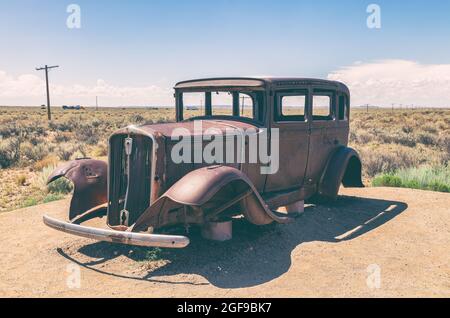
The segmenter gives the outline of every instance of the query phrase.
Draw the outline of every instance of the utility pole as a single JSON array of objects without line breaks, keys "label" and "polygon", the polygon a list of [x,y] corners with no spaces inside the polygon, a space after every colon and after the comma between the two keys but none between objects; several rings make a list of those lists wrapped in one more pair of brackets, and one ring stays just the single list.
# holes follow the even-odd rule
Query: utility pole
[{"label": "utility pole", "polygon": [[98,111],[98,96],[96,96],[96,111]]},{"label": "utility pole", "polygon": [[48,119],[50,122],[51,118],[50,101],[49,85],[48,76],[48,70],[51,69],[60,67],[58,66],[49,66],[45,65],[45,67],[37,68],[35,69],[38,71],[45,70],[46,85],[47,101],[47,109]]}]

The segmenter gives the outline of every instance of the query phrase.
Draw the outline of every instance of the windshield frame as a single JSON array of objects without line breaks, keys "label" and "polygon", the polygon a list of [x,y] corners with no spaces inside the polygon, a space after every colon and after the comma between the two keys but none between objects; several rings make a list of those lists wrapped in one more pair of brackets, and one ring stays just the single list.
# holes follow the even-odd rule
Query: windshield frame
[{"label": "windshield frame", "polygon": [[[261,126],[265,124],[267,113],[267,109],[266,105],[267,101],[267,97],[264,88],[234,87],[211,87],[207,88],[197,87],[192,88],[176,89],[175,95],[176,103],[176,118],[177,122],[184,122],[198,120],[214,119],[225,120],[233,120],[252,123]],[[206,114],[208,107],[203,108],[204,113],[200,116],[196,116],[184,119],[183,114],[185,110],[183,99],[183,93],[205,93],[206,98],[206,93],[212,94],[217,92],[228,92],[249,95],[252,99],[253,107],[259,107],[259,111],[260,113],[259,118],[254,118],[237,115],[222,115]],[[205,105],[209,104],[210,110],[212,110],[211,99],[205,98]],[[260,93],[260,97],[256,95]],[[238,103],[238,110],[240,109]]]}]

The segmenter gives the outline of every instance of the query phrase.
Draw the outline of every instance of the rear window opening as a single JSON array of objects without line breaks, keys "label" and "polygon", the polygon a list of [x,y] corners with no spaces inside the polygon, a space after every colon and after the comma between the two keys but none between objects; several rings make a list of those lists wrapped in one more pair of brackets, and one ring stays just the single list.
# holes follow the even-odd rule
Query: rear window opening
[{"label": "rear window opening", "polygon": [[340,95],[342,96],[339,96],[338,118],[340,120],[344,121],[348,120],[349,116],[348,117],[349,109],[348,100],[346,96],[344,95]]},{"label": "rear window opening", "polygon": [[312,114],[313,120],[329,120],[329,121],[333,120],[333,101],[332,94],[328,93],[314,93],[312,100]]}]

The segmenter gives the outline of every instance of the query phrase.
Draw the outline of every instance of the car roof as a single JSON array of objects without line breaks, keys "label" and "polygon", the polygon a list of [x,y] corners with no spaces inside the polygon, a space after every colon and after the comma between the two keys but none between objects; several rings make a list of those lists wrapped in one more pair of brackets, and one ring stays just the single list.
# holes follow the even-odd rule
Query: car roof
[{"label": "car roof", "polygon": [[330,86],[334,87],[339,90],[347,92],[349,91],[347,86],[340,82],[321,79],[294,77],[224,77],[222,78],[210,78],[196,79],[180,82],[176,84],[175,89],[204,88],[227,87],[238,87],[259,88],[263,88],[269,86],[292,86],[307,85]]}]

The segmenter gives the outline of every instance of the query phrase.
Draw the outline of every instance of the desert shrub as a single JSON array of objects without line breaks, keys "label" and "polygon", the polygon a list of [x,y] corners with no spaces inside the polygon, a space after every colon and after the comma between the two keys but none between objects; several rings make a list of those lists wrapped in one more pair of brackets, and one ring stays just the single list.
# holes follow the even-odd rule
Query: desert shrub
[{"label": "desert shrub", "polygon": [[396,144],[400,144],[409,147],[415,147],[416,145],[416,141],[412,135],[411,134],[402,132],[395,131],[391,133],[388,132],[380,134],[379,137],[381,143],[385,143],[387,144],[391,143]]},{"label": "desert shrub", "polygon": [[23,144],[22,151],[22,155],[26,157],[29,161],[35,162],[41,160],[49,154],[49,150],[46,144],[39,144],[35,146],[28,142]]},{"label": "desert shrub", "polygon": [[446,124],[444,120],[439,120],[436,124],[438,129],[441,131],[446,130],[449,128],[447,124]]},{"label": "desert shrub", "polygon": [[57,156],[63,161],[67,161],[70,160],[70,159],[77,149],[74,145],[66,143],[62,143],[64,144],[61,144],[57,147],[56,152]]},{"label": "desert shrub", "polygon": [[58,193],[50,193],[43,199],[43,203],[47,203],[60,200],[64,198],[64,194]]},{"label": "desert shrub", "polygon": [[160,260],[162,258],[163,250],[160,248],[155,247],[157,248],[139,248],[135,250],[136,254],[136,258],[141,262],[154,261]]},{"label": "desert shrub", "polygon": [[92,153],[93,156],[96,157],[100,157],[107,156],[108,154],[108,149],[105,143],[101,143],[99,144],[93,148]]},{"label": "desert shrub", "polygon": [[55,136],[55,142],[60,143],[67,142],[71,139],[69,135],[69,134],[62,132],[58,132]]},{"label": "desert shrub", "polygon": [[400,133],[395,135],[392,137],[392,142],[394,143],[403,145],[409,147],[415,147],[417,143],[416,142],[415,138],[412,135],[404,133]]},{"label": "desert shrub", "polygon": [[57,159],[59,158],[54,155],[49,155],[47,156],[41,160],[37,161],[33,166],[34,169],[38,171],[40,171],[44,169],[45,167],[50,166],[56,166],[59,160]]},{"label": "desert shrub", "polygon": [[38,146],[37,145],[45,142],[45,139],[43,138],[35,137],[31,137],[28,139],[30,143],[34,146]]},{"label": "desert shrub", "polygon": [[55,121],[50,122],[49,124],[49,128],[54,131],[71,132],[78,132],[81,124],[81,120],[72,117],[68,119],[69,120],[59,122]]},{"label": "desert shrub", "polygon": [[422,130],[426,132],[431,134],[435,134],[439,132],[438,131],[436,127],[431,124],[426,124],[422,126]]},{"label": "desert shrub", "polygon": [[401,169],[393,173],[376,176],[372,183],[375,186],[379,186],[400,187],[445,192],[450,192],[450,167],[446,166],[439,166],[435,167],[427,166],[416,168]]},{"label": "desert shrub", "polygon": [[15,122],[5,122],[7,123],[2,123],[0,126],[0,137],[5,138],[5,139],[11,137],[16,136],[20,136],[21,131],[20,129]]},{"label": "desert shrub", "polygon": [[372,141],[374,137],[373,138],[373,134],[365,130],[361,129],[350,133],[349,140],[351,142],[353,142],[359,144],[366,144]]},{"label": "desert shrub", "polygon": [[414,131],[414,127],[413,127],[410,125],[406,125],[402,127],[402,130],[405,134],[409,134],[413,132]]},{"label": "desert shrub", "polygon": [[25,175],[20,175],[16,177],[16,184],[19,186],[25,186],[27,179]]},{"label": "desert shrub", "polygon": [[70,158],[70,160],[75,160],[84,158],[88,158],[85,149],[81,146],[76,149],[76,150],[72,155]]},{"label": "desert shrub", "polygon": [[14,165],[19,162],[20,158],[21,148],[21,139],[19,138],[11,138],[6,140],[0,141],[0,168],[7,168]]},{"label": "desert shrub", "polygon": [[91,123],[92,126],[96,128],[100,127],[102,123],[101,121],[96,119],[97,120],[93,120]]},{"label": "desert shrub", "polygon": [[94,127],[87,125],[88,126],[84,126],[81,130],[76,133],[77,140],[81,142],[85,143],[89,145],[94,145],[98,143],[99,139],[99,132]]},{"label": "desert shrub", "polygon": [[389,174],[385,174],[383,175],[379,175],[374,178],[372,182],[372,185],[376,187],[384,186],[391,187],[400,187],[402,184],[402,179],[397,176]]},{"label": "desert shrub", "polygon": [[448,158],[450,158],[450,136],[442,136],[439,140],[439,144],[442,149],[445,153]]},{"label": "desert shrub", "polygon": [[363,166],[363,173],[369,177],[373,177],[378,174],[392,172],[404,168],[408,168],[418,164],[418,159],[415,155],[414,151],[407,148],[397,146],[396,148],[381,147],[374,149],[362,149],[360,150]]},{"label": "desert shrub", "polygon": [[55,170],[56,166],[49,166],[44,168],[38,177],[37,184],[40,188],[46,189],[48,193],[59,194],[65,194],[70,193],[73,189],[73,184],[68,179],[64,178],[60,178],[54,181],[47,185],[48,178],[54,170]]},{"label": "desert shrub", "polygon": [[436,145],[438,144],[438,140],[437,142],[438,137],[429,133],[423,132],[425,133],[420,133],[418,136],[418,141],[423,144],[427,146],[431,146]]},{"label": "desert shrub", "polygon": [[132,123],[140,124],[144,123],[145,119],[144,117],[139,114],[134,114],[129,117],[129,122]]},{"label": "desert shrub", "polygon": [[23,208],[37,205],[39,202],[39,200],[38,199],[34,197],[30,197],[30,198],[25,199],[22,205]]}]

